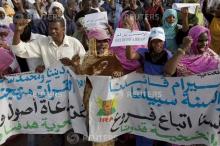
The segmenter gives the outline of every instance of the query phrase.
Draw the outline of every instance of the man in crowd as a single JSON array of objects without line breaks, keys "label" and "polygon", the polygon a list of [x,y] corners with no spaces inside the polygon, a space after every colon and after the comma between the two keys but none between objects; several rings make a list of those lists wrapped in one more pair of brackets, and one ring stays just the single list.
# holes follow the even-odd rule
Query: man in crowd
[{"label": "man in crowd", "polygon": [[41,57],[43,60],[45,66],[48,67],[50,66],[59,60],[63,58],[67,58],[71,59],[74,55],[79,54],[80,56],[84,56],[85,52],[85,50],[81,43],[76,39],[72,37],[65,35],[65,24],[63,19],[61,18],[53,18],[49,23],[49,35],[51,36],[36,39],[36,40],[26,43],[22,42],[20,39],[20,34],[24,28],[27,24],[27,20],[18,20],[16,24],[16,27],[13,39],[13,42],[12,49],[16,55],[21,57],[24,58],[37,58]]}]

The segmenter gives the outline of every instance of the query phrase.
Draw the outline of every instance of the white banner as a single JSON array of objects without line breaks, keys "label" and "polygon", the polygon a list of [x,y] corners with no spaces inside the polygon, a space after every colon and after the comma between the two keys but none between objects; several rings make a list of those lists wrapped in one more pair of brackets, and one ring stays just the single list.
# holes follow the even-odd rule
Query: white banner
[{"label": "white banner", "polygon": [[200,7],[200,4],[198,3],[173,3],[172,8],[173,9],[180,10],[185,7],[189,8],[188,9],[188,12],[192,14],[195,14],[196,10],[196,7]]},{"label": "white banner", "polygon": [[102,28],[106,28],[106,24],[108,24],[108,21],[107,12],[100,12],[98,13],[94,13],[86,15],[85,16],[85,20],[84,18],[85,22],[85,26],[88,30],[89,29],[96,27]]},{"label": "white banner", "polygon": [[65,133],[69,129],[73,128],[74,132],[79,133],[88,137],[85,121],[86,112],[83,106],[82,99],[82,95],[84,90],[85,82],[85,76],[75,76],[72,71],[65,67],[59,67],[47,69],[44,73],[40,74],[35,73],[29,74],[18,74],[14,76],[7,76],[4,80],[0,80],[0,108],[1,106],[0,115],[0,144],[4,143],[10,136],[21,133],[30,134],[45,134],[49,133],[54,134],[61,134]]},{"label": "white banner", "polygon": [[91,141],[102,142],[107,141],[126,133],[130,133],[153,139],[156,139],[182,145],[200,144],[204,144],[212,146],[219,146],[220,144],[220,92],[220,70],[208,73],[186,77],[170,77],[154,76],[143,74],[133,73],[117,79],[112,79],[108,77],[90,77],[93,89],[90,99],[90,122],[89,138]]},{"label": "white banner", "polygon": [[111,46],[111,47],[124,46],[142,45],[147,45],[150,33],[151,32],[143,31],[132,31],[128,29],[118,28],[117,28],[115,33],[114,36]]}]

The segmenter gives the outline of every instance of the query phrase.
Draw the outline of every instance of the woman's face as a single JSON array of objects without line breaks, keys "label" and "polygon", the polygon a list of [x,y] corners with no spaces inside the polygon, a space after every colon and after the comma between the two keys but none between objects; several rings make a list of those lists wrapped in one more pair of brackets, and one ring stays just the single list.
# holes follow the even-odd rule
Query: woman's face
[{"label": "woman's face", "polygon": [[153,39],[155,40],[151,40],[151,42],[150,42],[152,46],[154,52],[157,53],[161,53],[163,51],[164,43],[162,40],[158,39]]},{"label": "woman's face", "polygon": [[60,8],[56,7],[53,7],[52,12],[54,14],[58,16],[59,17],[61,17],[63,14]]},{"label": "woman's face", "polygon": [[8,35],[9,34],[9,30],[7,26],[3,25],[1,26],[0,27],[0,40],[5,40],[5,39]]},{"label": "woman's face", "polygon": [[205,31],[205,33],[203,33],[199,36],[197,46],[197,50],[198,48],[199,53],[201,53],[205,52],[205,50],[208,45],[208,35]]},{"label": "woman's face", "polygon": [[125,28],[129,29],[133,28],[135,21],[135,16],[131,15],[126,15],[125,17],[124,15],[123,24],[123,28]]},{"label": "woman's face", "polygon": [[108,53],[109,45],[108,40],[96,40],[97,55],[99,56],[108,55],[105,53]]},{"label": "woman's face", "polygon": [[4,19],[5,17],[5,13],[1,11],[0,12],[0,19]]},{"label": "woman's face", "polygon": [[166,19],[167,23],[172,24],[175,22],[175,17],[172,15],[168,16]]}]

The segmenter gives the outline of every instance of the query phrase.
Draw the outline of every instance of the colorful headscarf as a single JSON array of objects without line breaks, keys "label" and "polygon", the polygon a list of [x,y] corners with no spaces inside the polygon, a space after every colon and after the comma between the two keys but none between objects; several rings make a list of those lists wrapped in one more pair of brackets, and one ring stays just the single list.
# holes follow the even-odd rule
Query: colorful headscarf
[{"label": "colorful headscarf", "polygon": [[110,39],[110,36],[105,29],[99,28],[92,28],[92,30],[91,28],[87,34],[88,38],[90,39],[91,38],[95,38],[97,40],[103,40]]},{"label": "colorful headscarf", "polygon": [[[163,16],[162,21],[163,19],[163,27],[165,32],[166,38],[167,39],[171,39],[175,38],[176,34],[176,28],[178,20],[177,13],[177,11],[173,9],[168,9],[164,12]],[[171,24],[170,24],[166,21],[167,17],[168,17],[170,16],[174,16],[175,18],[175,22]]]},{"label": "colorful headscarf", "polygon": [[208,39],[209,43],[207,44],[210,44],[211,39],[209,30],[206,27],[198,25],[190,29],[189,33],[188,35],[192,37],[193,41],[193,43],[190,50],[189,49],[189,53],[183,57],[179,63],[179,64],[191,72],[195,74],[209,71],[217,69],[220,63],[220,59],[218,55],[213,51],[210,48],[209,50],[209,45],[204,49],[206,50],[203,54],[199,53],[198,48],[197,48],[199,36],[204,33],[207,33],[208,35]]},{"label": "colorful headscarf", "polygon": [[[9,50],[5,49],[1,47],[0,48],[0,57],[1,55],[0,60],[0,71],[4,72],[2,71],[4,71],[14,62],[15,58],[14,54]],[[19,73],[20,71],[20,69],[18,64],[16,61],[16,67],[14,64],[13,72],[11,73]]]},{"label": "colorful headscarf", "polygon": [[211,41],[211,35],[209,29],[203,26],[198,25],[193,27],[192,27],[188,33],[188,36],[191,36],[193,40],[193,43],[190,50],[190,54],[198,55],[199,53],[198,49],[197,48],[199,37],[202,33],[207,33],[208,35],[208,47],[207,45],[205,49],[207,50],[209,48]]},{"label": "colorful headscarf", "polygon": [[[119,47],[115,47],[111,48],[111,50],[117,57],[125,70],[128,72],[134,71],[140,67],[140,63],[138,61],[134,60],[130,60],[126,58],[126,48],[125,46],[121,46]],[[123,19],[128,15],[130,15],[127,13],[130,13],[135,16],[136,16],[134,12],[130,11],[126,11],[124,12],[123,12],[119,20],[118,24],[118,28],[123,28]],[[145,47],[143,46],[132,46],[133,51],[137,51],[137,49]],[[139,30],[138,26],[135,20],[133,27],[133,30]]]}]

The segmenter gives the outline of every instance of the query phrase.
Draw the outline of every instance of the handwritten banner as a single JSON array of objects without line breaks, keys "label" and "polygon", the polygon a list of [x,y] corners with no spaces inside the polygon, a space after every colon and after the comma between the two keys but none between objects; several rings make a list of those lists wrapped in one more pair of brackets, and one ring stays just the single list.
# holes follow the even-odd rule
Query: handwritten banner
[{"label": "handwritten banner", "polygon": [[111,45],[111,47],[124,46],[141,45],[147,45],[150,33],[151,32],[143,31],[132,31],[128,29],[118,28],[117,28],[114,36],[113,41]]},{"label": "handwritten banner", "polygon": [[195,14],[197,6],[198,7],[200,7],[200,4],[198,3],[173,3],[172,8],[177,10],[181,10],[181,8],[187,7],[188,8],[188,12],[192,14]]},{"label": "handwritten banner", "polygon": [[153,139],[156,139],[182,145],[200,144],[204,144],[212,146],[220,146],[220,136],[219,138],[220,129],[220,71],[215,71],[198,75],[186,77],[172,77],[152,76],[144,74],[133,73],[117,79],[112,79],[108,77],[90,77],[93,88],[90,99],[90,111],[89,115],[91,120],[89,122],[90,127],[89,140],[98,142],[102,142],[110,140],[122,134],[129,133],[142,136]]},{"label": "handwritten banner", "polygon": [[44,73],[40,74],[33,73],[27,74],[18,74],[15,76],[7,76],[4,80],[0,80],[0,108],[1,106],[0,115],[0,144],[4,143],[10,136],[21,133],[32,134],[45,134],[49,133],[54,134],[63,134],[68,130],[72,128],[75,132],[83,135],[88,136],[85,123],[85,118],[86,114],[82,103],[82,96],[85,84],[85,76],[78,76],[76,77],[72,71],[65,67],[59,67],[47,69]]},{"label": "handwritten banner", "polygon": [[96,27],[102,28],[106,28],[106,24],[108,24],[108,21],[107,12],[101,12],[97,13],[94,13],[86,15],[85,16],[85,26],[88,30],[89,29]]}]

